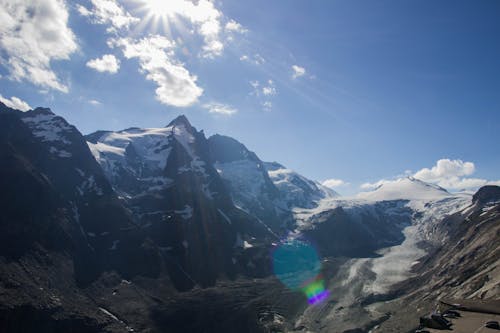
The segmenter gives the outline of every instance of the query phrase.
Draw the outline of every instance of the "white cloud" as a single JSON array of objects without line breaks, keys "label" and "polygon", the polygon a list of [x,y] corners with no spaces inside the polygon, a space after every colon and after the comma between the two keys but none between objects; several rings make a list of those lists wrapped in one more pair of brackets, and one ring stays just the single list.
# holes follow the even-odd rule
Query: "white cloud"
[{"label": "white cloud", "polygon": [[376,182],[372,183],[367,182],[360,185],[360,188],[364,190],[373,190],[386,183],[391,182],[392,181],[383,179]]},{"label": "white cloud", "polygon": [[3,51],[1,64],[9,70],[11,78],[18,81],[25,80],[42,87],[58,90],[64,92],[68,91],[67,85],[63,84],[51,67],[51,61],[69,59],[70,55],[77,50],[76,36],[68,26],[68,10],[63,0],[0,0],[0,47]]},{"label": "white cloud", "polygon": [[164,104],[180,107],[184,107],[189,106],[197,102],[203,91],[196,83],[197,77],[193,75],[185,68],[183,64],[176,60],[174,53],[175,43],[162,36],[157,35],[153,35],[139,40],[128,38],[122,38],[110,41],[110,45],[122,48],[123,54],[127,59],[138,58],[141,72],[145,74],[147,79],[155,82],[159,86],[156,90],[156,96],[159,101]]},{"label": "white cloud", "polygon": [[304,75],[305,75],[306,71],[306,69],[297,65],[292,65],[293,75],[292,73],[292,78],[295,79]]},{"label": "white cloud", "polygon": [[431,168],[424,168],[415,173],[414,176],[419,179],[430,182],[439,181],[447,178],[454,177],[467,176],[473,174],[475,171],[475,167],[474,163],[470,162],[464,162],[460,160],[441,159],[437,161],[436,165]]},{"label": "white cloud", "polygon": [[[89,17],[94,24],[104,24],[108,25],[107,31],[111,32],[128,31],[133,26],[143,27],[149,25],[154,26],[167,25],[173,22],[181,22],[186,28],[203,40],[201,57],[211,58],[221,55],[225,47],[221,35],[225,32],[231,36],[237,33],[244,33],[247,31],[239,23],[232,19],[223,24],[224,16],[222,12],[215,7],[214,1],[208,0],[199,0],[195,1],[189,0],[140,1],[142,3],[137,9],[145,13],[142,20],[132,15],[122,6],[115,0],[91,0],[92,8],[77,5],[78,12],[83,16]],[[173,40],[176,38],[168,36]],[[162,24],[157,24],[162,20]],[[169,3],[166,5],[162,2]]]},{"label": "white cloud", "polygon": [[461,189],[468,189],[477,188],[486,184],[488,181],[484,179],[474,178],[467,178],[475,172],[475,164],[472,162],[465,162],[461,160],[441,159],[440,158],[432,168],[424,168],[416,172],[413,176],[418,179],[431,183],[433,183],[445,188],[454,190]]},{"label": "white cloud", "polygon": [[226,23],[225,28],[226,31],[240,33],[246,33],[247,31],[241,24],[232,19]]},{"label": "white cloud", "polygon": [[114,55],[110,54],[105,54],[102,58],[98,58],[90,60],[86,64],[87,67],[92,68],[99,72],[102,72],[117,73],[120,67],[120,62]]},{"label": "white cloud", "polygon": [[260,103],[264,111],[271,111],[273,104],[269,99],[276,95],[277,91],[273,80],[269,79],[266,84],[268,85],[263,86],[258,80],[252,81],[249,82],[253,89],[253,91],[249,94],[255,96]]},{"label": "white cloud", "polygon": [[259,54],[257,53],[252,56],[247,55],[243,55],[239,57],[240,61],[245,62],[247,62],[259,66],[257,65],[261,65],[265,63],[265,59]]},{"label": "white cloud", "polygon": [[271,111],[272,109],[272,102],[268,101],[264,101],[262,104],[263,110],[266,111]]},{"label": "white cloud", "polygon": [[254,92],[258,92],[258,88],[260,84],[259,81],[254,80],[256,81],[251,81],[249,82],[252,87],[254,88]]},{"label": "white cloud", "polygon": [[[492,184],[490,185],[500,184],[500,180],[494,181],[489,181],[485,179],[468,177],[475,173],[475,164],[472,162],[465,162],[459,159],[454,160],[448,159],[440,159],[430,168],[424,168],[414,173],[413,173],[408,170],[404,171],[406,176],[411,176],[422,181],[438,185],[449,190],[474,190],[482,186]],[[396,181],[383,179],[373,183],[363,183],[360,187],[365,190],[372,190],[386,183]],[[400,178],[402,176],[398,176],[396,179]]]},{"label": "white cloud", "polygon": [[77,4],[76,7],[77,11],[83,16],[89,16],[93,15],[92,12],[85,7],[79,4]]},{"label": "white cloud", "polygon": [[77,9],[81,15],[88,17],[92,20],[93,23],[109,25],[108,32],[113,32],[122,29],[129,29],[131,25],[139,22],[138,18],[134,17],[128,12],[118,3],[114,0],[91,0],[92,8],[88,9],[80,5],[77,5]]},{"label": "white cloud", "polygon": [[271,96],[276,95],[277,92],[275,86],[274,82],[272,80],[268,80],[267,85],[262,87],[262,93],[266,96]]},{"label": "white cloud", "polygon": [[90,104],[96,106],[102,105],[102,103],[97,100],[93,99],[92,99],[87,102]]},{"label": "white cloud", "polygon": [[15,109],[22,111],[27,111],[32,109],[32,107],[26,102],[17,97],[13,96],[9,99],[3,97],[0,93],[0,102],[4,103],[6,106]]},{"label": "white cloud", "polygon": [[324,181],[323,180],[322,185],[330,188],[334,188],[343,186],[350,185],[344,181],[340,179],[328,179]]},{"label": "white cloud", "polygon": [[232,115],[236,113],[237,111],[238,110],[233,107],[225,104],[213,102],[212,103],[208,103],[203,105],[204,108],[208,110],[211,113],[219,114],[224,115]]},{"label": "white cloud", "polygon": [[[208,0],[200,0],[196,1],[186,0],[168,0],[168,7],[162,6],[161,8],[168,17],[177,17],[191,24],[194,30],[203,40],[202,52],[201,56],[210,58],[221,55],[224,47],[220,37],[223,16],[222,12],[217,9],[212,1]],[[238,22],[229,23],[229,28],[236,28]],[[154,10],[156,5],[145,5],[150,10]]]}]

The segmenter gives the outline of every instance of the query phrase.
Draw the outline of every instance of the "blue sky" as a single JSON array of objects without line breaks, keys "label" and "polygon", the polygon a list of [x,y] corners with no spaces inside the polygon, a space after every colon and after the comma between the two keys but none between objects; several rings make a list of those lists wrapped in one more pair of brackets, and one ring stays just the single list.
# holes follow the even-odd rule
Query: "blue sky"
[{"label": "blue sky", "polygon": [[193,124],[208,135],[219,133],[235,137],[265,160],[275,160],[311,178],[328,183],[341,193],[353,193],[402,175],[413,175],[453,190],[476,187],[490,182],[498,184],[500,164],[500,2],[492,1],[274,1],[201,0],[195,3],[185,0],[102,0],[82,1],[42,0],[36,1],[0,0],[0,94],[3,101],[22,108],[48,106],[74,124],[85,134],[100,129],[117,130],[133,126],[148,127],[164,126],[177,115],[186,114]]}]

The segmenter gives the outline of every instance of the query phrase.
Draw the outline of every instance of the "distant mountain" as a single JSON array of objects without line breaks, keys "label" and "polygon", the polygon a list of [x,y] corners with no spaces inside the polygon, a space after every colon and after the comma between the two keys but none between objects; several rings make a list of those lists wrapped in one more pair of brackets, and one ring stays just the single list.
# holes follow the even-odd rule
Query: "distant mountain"
[{"label": "distant mountain", "polygon": [[281,232],[294,228],[294,223],[292,212],[294,208],[310,208],[317,207],[319,201],[325,199],[339,196],[336,192],[293,171],[276,162],[263,162],[255,153],[248,150],[243,144],[232,138],[220,135],[215,135],[209,138],[210,152],[215,163],[214,165],[220,175],[226,182],[231,192],[232,197],[236,204],[257,217],[276,231]]},{"label": "distant mountain", "polygon": [[392,181],[388,181],[382,184],[372,191],[359,193],[357,197],[363,199],[374,201],[393,200],[435,200],[453,196],[448,192],[439,186],[424,182],[412,177],[407,177],[405,178],[400,178]]},{"label": "distant mountain", "polygon": [[339,197],[339,194],[333,190],[314,181],[310,180],[294,171],[276,162],[265,162],[264,164],[269,176],[281,194],[281,200],[285,202],[286,206],[290,209],[297,208],[312,208],[317,207],[320,200],[329,199]]}]

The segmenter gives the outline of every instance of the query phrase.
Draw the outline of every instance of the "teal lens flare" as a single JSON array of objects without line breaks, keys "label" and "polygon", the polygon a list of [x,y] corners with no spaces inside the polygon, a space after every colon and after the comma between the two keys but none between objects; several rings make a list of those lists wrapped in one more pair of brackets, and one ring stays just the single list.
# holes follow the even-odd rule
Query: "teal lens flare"
[{"label": "teal lens flare", "polygon": [[275,274],[283,284],[292,290],[301,290],[307,297],[310,304],[316,303],[326,298],[328,294],[324,287],[324,281],[320,276],[321,266],[321,262],[319,257],[315,248],[305,241],[296,239],[283,242],[273,251],[273,266]]}]

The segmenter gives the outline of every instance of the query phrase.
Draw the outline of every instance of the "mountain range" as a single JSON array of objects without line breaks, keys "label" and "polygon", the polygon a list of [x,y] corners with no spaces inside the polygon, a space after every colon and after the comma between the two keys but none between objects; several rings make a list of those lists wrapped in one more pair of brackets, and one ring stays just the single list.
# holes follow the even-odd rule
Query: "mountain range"
[{"label": "mountain range", "polygon": [[[63,118],[44,107],[21,113],[0,103],[0,187],[2,191],[0,225],[0,329],[7,332],[261,332],[295,331],[364,332],[387,324],[384,332],[402,332],[398,323],[414,314],[407,311],[432,305],[428,295],[489,298],[499,297],[499,259],[500,187],[485,186],[474,195],[449,193],[444,189],[411,177],[385,183],[373,191],[348,198],[275,162],[265,162],[235,139],[221,135],[207,137],[182,116],[159,128],[131,128],[119,131],[99,131],[84,136]],[[306,239],[314,245],[322,259],[322,274],[332,295],[329,301],[310,308],[301,291],[287,289],[273,274],[272,254],[280,244],[291,239]],[[385,311],[372,309],[375,304]]]}]

